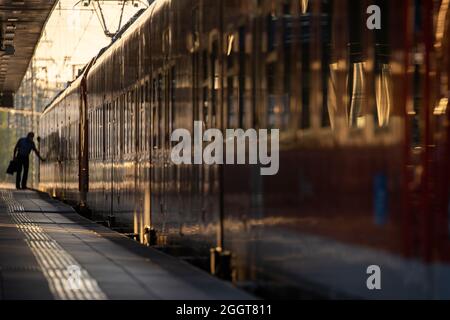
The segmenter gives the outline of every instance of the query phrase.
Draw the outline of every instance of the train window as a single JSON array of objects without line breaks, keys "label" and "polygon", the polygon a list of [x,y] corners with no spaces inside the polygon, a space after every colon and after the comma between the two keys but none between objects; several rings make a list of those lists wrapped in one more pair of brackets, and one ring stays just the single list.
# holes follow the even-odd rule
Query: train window
[{"label": "train window", "polygon": [[163,124],[163,108],[162,101],[163,97],[162,96],[163,90],[162,85],[163,87],[163,78],[161,74],[158,75],[157,88],[157,101],[158,105],[157,108],[158,120],[157,127],[158,125],[157,136],[157,141],[158,141],[157,145],[162,147],[164,142],[163,139],[163,132],[162,128]]},{"label": "train window", "polygon": [[301,79],[301,117],[300,121],[301,125],[301,129],[308,129],[310,126],[310,118],[311,114],[310,109],[311,80],[310,82],[311,75],[311,71],[310,67],[311,61],[310,56],[311,26],[311,15],[308,11],[301,15],[300,20],[301,26],[300,30],[301,54],[301,73],[300,71]]},{"label": "train window", "polygon": [[200,86],[200,55],[198,51],[194,51],[192,57],[192,73],[191,71],[192,77],[192,120],[193,118],[192,126],[194,123],[194,121],[199,120],[200,113],[199,108],[199,90],[198,90]]},{"label": "train window", "polygon": [[101,111],[102,107],[100,105],[97,109],[97,117],[98,127],[97,132],[98,130],[97,139],[97,159],[100,159],[102,148],[103,148],[102,143],[103,136],[102,133],[103,128],[102,123],[102,116]]},{"label": "train window", "polygon": [[219,51],[218,45],[218,41],[216,40],[212,44],[211,63],[211,75],[210,79],[211,83],[211,125],[213,128],[217,128],[217,111],[219,83],[220,79],[219,78],[219,69],[220,69],[218,57]]},{"label": "train window", "polygon": [[152,148],[157,148],[156,130],[157,114],[157,79],[153,79],[152,86],[152,105],[151,110],[152,108],[151,121],[152,121],[151,128]]},{"label": "train window", "polygon": [[275,15],[271,13],[267,17],[267,48],[268,52],[270,52],[274,51],[276,44],[276,25],[277,19]]},{"label": "train window", "polygon": [[171,101],[170,96],[168,99],[168,95],[170,95],[171,87],[171,83],[170,74],[166,73],[164,77],[164,132],[164,136],[161,138],[163,139],[162,144],[167,148],[171,147],[170,146],[170,134],[171,114]]},{"label": "train window", "polygon": [[94,112],[95,121],[94,128],[95,133],[94,154],[94,159],[97,159],[98,155],[99,143],[98,144],[99,134],[99,123],[98,118],[99,120],[98,113],[98,108],[96,108]]},{"label": "train window", "polygon": [[131,135],[130,128],[130,96],[129,92],[125,92],[125,117],[124,121],[125,125],[125,154],[129,154],[130,152],[130,133]]},{"label": "train window", "polygon": [[207,86],[203,86],[202,93],[203,100],[202,107],[203,123],[204,121],[205,126],[208,126],[209,120],[209,109],[208,92],[208,88]]},{"label": "train window", "polygon": [[[382,28],[379,30],[375,30],[375,85],[376,107],[375,117],[378,123],[379,127],[386,127],[389,123],[393,106],[392,105],[392,77],[390,63],[389,28]],[[381,0],[377,2],[383,13],[381,17],[382,21],[382,25],[388,25],[389,21],[388,20],[390,15],[388,1],[384,0]]]},{"label": "train window", "polygon": [[109,102],[108,107],[108,147],[107,145],[108,151],[108,156],[111,160],[112,158],[113,153],[114,145],[113,147],[114,138],[113,133],[114,135],[113,126],[113,121],[114,113],[113,104]]},{"label": "train window", "polygon": [[227,125],[229,128],[233,128],[237,125],[235,123],[236,121],[236,110],[235,95],[234,90],[235,92],[234,83],[234,76],[229,76],[227,79]]},{"label": "train window", "polygon": [[98,150],[99,142],[98,144],[99,135],[99,131],[98,112],[98,108],[96,108],[94,112],[95,123],[94,126],[95,135],[94,137],[95,141],[94,146],[94,159],[97,159],[98,155]]},{"label": "train window", "polygon": [[105,142],[107,130],[106,115],[106,111],[107,105],[103,105],[100,110],[101,114],[101,115],[100,119],[102,128],[101,133],[101,155],[100,153],[101,159],[103,159],[104,161],[106,154],[106,140]]},{"label": "train window", "polygon": [[117,160],[117,156],[120,154],[121,142],[121,137],[120,139],[121,131],[120,110],[120,96],[116,98],[115,105],[115,109],[114,126],[115,132],[114,130],[115,136],[114,140],[115,148],[115,157]]},{"label": "train window", "polygon": [[236,39],[238,39],[238,34],[230,34],[228,37],[227,62],[226,95],[226,126],[229,128],[233,128],[237,126],[237,121],[238,95],[236,83],[238,82],[234,80],[237,78],[235,65],[236,53]]},{"label": "train window", "polygon": [[137,99],[136,94],[137,94],[136,90],[132,90],[130,93],[131,97],[130,114],[131,117],[130,122],[131,139],[130,143],[131,143],[131,152],[133,155],[136,151],[137,140],[136,133],[136,116],[135,112],[136,112]]},{"label": "train window", "polygon": [[113,126],[114,112],[114,104],[109,102],[107,111],[108,115],[108,144],[107,148],[108,152],[108,159],[112,159],[114,147],[114,130]]},{"label": "train window", "polygon": [[358,128],[364,126],[365,119],[364,114],[365,95],[364,86],[365,83],[364,78],[365,75],[364,70],[364,66],[362,42],[362,34],[360,26],[363,24],[361,14],[355,14],[355,12],[361,12],[361,2],[356,0],[351,0],[348,7],[349,25],[349,44],[348,46],[350,63],[349,78],[349,85],[348,87],[350,99],[349,114],[349,123],[351,127]]},{"label": "train window", "polygon": [[239,114],[239,128],[245,128],[246,110],[246,106],[245,102],[246,96],[246,70],[247,66],[246,61],[246,27],[240,27],[239,30],[239,61],[239,74],[238,78],[239,84],[238,102]]},{"label": "train window", "polygon": [[132,154],[132,146],[133,136],[132,131],[133,133],[132,114],[132,109],[133,105],[132,98],[132,93],[133,92],[129,91],[127,101],[128,99],[127,110],[127,120],[126,118],[128,128],[127,129],[128,134],[127,145],[128,154]]},{"label": "train window", "polygon": [[104,153],[104,157],[105,159],[109,159],[110,149],[110,110],[109,105],[110,104],[106,103],[103,108],[104,112],[104,119],[105,121],[104,126],[105,124],[104,133],[104,148],[105,152]]},{"label": "train window", "polygon": [[267,105],[268,109],[268,117],[267,121],[269,129],[276,127],[276,111],[277,105],[276,99],[275,84],[276,78],[275,80],[276,70],[276,63],[268,63],[266,72],[267,86],[267,91],[268,101]]},{"label": "train window", "polygon": [[103,111],[103,107],[101,104],[98,108],[98,151],[98,159],[102,159],[101,158],[103,154],[103,114],[102,109]]},{"label": "train window", "polygon": [[169,139],[170,141],[170,136],[173,131],[175,130],[176,124],[176,84],[177,86],[176,79],[176,71],[175,67],[172,67],[170,71],[170,120]]},{"label": "train window", "polygon": [[204,50],[203,53],[203,80],[207,80],[208,76],[208,63],[207,65],[208,59],[208,54],[207,50]]},{"label": "train window", "polygon": [[128,151],[129,132],[129,127],[128,120],[129,116],[128,103],[128,93],[124,93],[124,98],[123,96],[124,102],[124,109],[123,107],[124,113],[124,122],[123,120],[124,126],[124,154],[128,154],[129,150]]},{"label": "train window", "polygon": [[91,122],[91,113],[92,112],[88,111],[88,158],[91,159],[91,151],[92,141]]},{"label": "train window", "polygon": [[150,104],[149,106],[150,100],[150,94],[149,90],[150,90],[149,82],[148,79],[145,83],[145,107],[144,105],[145,113],[145,126],[144,137],[145,143],[144,150],[147,151],[149,150],[149,146],[150,140],[149,141],[150,127]]},{"label": "train window", "polygon": [[93,139],[92,148],[92,158],[95,159],[96,157],[96,132],[97,128],[96,123],[96,109],[92,110],[92,132],[93,136],[92,141]]},{"label": "train window", "polygon": [[121,98],[120,99],[121,104],[120,107],[120,119],[119,123],[120,129],[120,154],[124,154],[125,144],[125,98],[125,94],[122,94]]},{"label": "train window", "polygon": [[136,96],[136,124],[135,122],[136,128],[136,143],[135,141],[136,147],[136,151],[139,153],[141,150],[141,128],[142,130],[141,123],[142,125],[141,120],[142,119],[141,112],[141,100],[140,102],[141,94],[141,89],[142,88],[138,87],[135,92]]},{"label": "train window", "polygon": [[144,85],[141,85],[140,110],[140,124],[141,122],[140,129],[140,150],[142,153],[145,149],[145,110],[144,106],[145,100],[145,89]]},{"label": "train window", "polygon": [[[282,45],[278,53],[282,58],[282,64],[275,60],[273,54],[268,55],[266,69],[267,109],[267,124],[269,128],[275,128],[282,129],[286,127],[289,119],[290,107],[292,64],[292,22],[292,18],[290,14],[291,7],[289,3],[283,3],[283,15],[281,20],[282,34]],[[268,31],[272,28],[275,23],[274,19],[269,17],[267,24]],[[275,48],[275,44],[269,45],[269,52]]]},{"label": "train window", "polygon": [[91,110],[90,122],[90,126],[91,132],[90,131],[91,139],[91,147],[90,145],[91,153],[91,157],[93,160],[95,156],[94,152],[95,148],[95,134],[94,130],[95,124],[95,115],[94,110]]},{"label": "train window", "polygon": [[100,119],[100,109],[101,108],[97,107],[96,112],[96,132],[97,130],[96,137],[96,159],[98,159],[100,154],[100,132],[101,128]]},{"label": "train window", "polygon": [[322,0],[321,4],[322,18],[323,20],[321,33],[322,39],[322,74],[322,90],[323,92],[322,107],[321,126],[325,128],[326,127],[330,127],[331,123],[330,115],[328,107],[329,91],[330,68],[331,62],[332,46],[331,42],[332,28],[332,19],[333,13],[332,9],[333,4],[331,0]]},{"label": "train window", "polygon": [[204,77],[202,87],[202,105],[201,107],[202,119],[204,123],[205,127],[208,127],[209,121],[209,91],[207,79],[208,79],[208,57],[207,52],[208,51],[204,50],[203,55],[203,69]]},{"label": "train window", "polygon": [[289,3],[283,3],[283,17],[282,21],[283,37],[283,60],[284,64],[283,75],[283,85],[284,89],[282,97],[281,96],[280,107],[282,108],[280,116],[281,116],[279,127],[282,128],[286,128],[288,124],[290,113],[291,82],[292,68],[292,61],[291,57],[292,53],[293,32],[292,31],[293,25],[292,17],[290,12],[291,4]]}]

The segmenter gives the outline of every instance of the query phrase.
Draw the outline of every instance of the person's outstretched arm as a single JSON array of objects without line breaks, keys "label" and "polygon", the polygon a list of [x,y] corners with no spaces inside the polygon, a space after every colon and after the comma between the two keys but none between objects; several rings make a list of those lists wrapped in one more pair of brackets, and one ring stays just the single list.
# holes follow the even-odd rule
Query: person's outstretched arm
[{"label": "person's outstretched arm", "polygon": [[45,161],[46,160],[42,157],[34,144],[33,142],[33,150],[39,158],[41,161]]}]

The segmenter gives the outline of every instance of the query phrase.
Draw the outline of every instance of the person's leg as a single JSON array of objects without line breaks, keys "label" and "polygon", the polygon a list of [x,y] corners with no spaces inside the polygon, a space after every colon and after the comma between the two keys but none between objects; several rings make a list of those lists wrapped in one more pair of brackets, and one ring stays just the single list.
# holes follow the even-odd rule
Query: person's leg
[{"label": "person's leg", "polygon": [[23,165],[21,160],[18,156],[17,161],[17,165],[16,182],[16,189],[21,189],[21,179],[22,167]]},{"label": "person's leg", "polygon": [[27,183],[29,167],[29,159],[28,157],[24,157],[23,162],[24,171],[22,179],[22,189],[27,189]]}]

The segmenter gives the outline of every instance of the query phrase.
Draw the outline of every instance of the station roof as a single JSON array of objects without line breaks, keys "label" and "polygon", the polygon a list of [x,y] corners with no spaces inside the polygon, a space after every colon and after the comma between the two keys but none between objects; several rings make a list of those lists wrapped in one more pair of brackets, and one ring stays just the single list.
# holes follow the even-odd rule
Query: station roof
[{"label": "station roof", "polygon": [[57,1],[58,0],[0,0],[0,95],[9,95],[17,91],[24,76],[46,23]]}]

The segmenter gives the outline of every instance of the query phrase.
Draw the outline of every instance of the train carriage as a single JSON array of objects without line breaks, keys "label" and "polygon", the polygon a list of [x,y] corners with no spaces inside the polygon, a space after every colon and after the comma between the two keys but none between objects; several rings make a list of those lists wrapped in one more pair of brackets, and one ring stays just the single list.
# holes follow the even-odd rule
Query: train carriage
[{"label": "train carriage", "polygon": [[[41,165],[41,188],[55,196],[91,209],[95,218],[133,235],[142,243],[180,250],[187,249],[189,256],[207,259],[212,251],[214,272],[263,294],[289,288],[290,296],[307,292],[324,296],[353,296],[367,298],[449,298],[450,292],[440,285],[449,275],[449,132],[449,5],[448,1],[326,0],[297,1],[277,0],[244,1],[230,0],[160,0],[155,2],[94,59],[84,71],[43,113],[41,130],[43,152],[50,161]],[[171,160],[171,133],[176,129],[186,129],[193,135],[196,120],[204,128],[280,129],[279,172],[273,176],[261,176],[259,165],[175,165]],[[366,289],[367,267],[378,264],[383,270],[383,291],[377,292]],[[381,29],[372,28],[367,19],[380,8]]]}]

